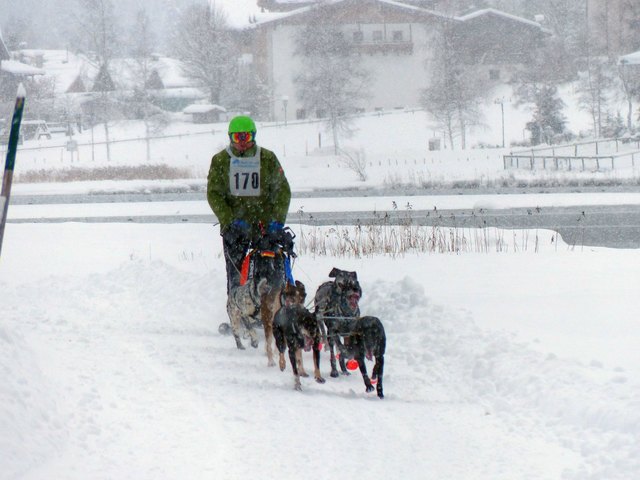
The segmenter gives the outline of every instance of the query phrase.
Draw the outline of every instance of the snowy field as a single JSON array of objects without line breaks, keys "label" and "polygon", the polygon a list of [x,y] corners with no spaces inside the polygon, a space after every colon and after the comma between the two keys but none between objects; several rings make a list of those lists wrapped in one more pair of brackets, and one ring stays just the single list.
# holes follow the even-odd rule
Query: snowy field
[{"label": "snowy field", "polygon": [[303,393],[295,392],[290,367],[284,372],[267,367],[263,348],[237,351],[232,338],[218,335],[217,325],[225,319],[224,271],[218,230],[209,225],[60,224],[9,224],[0,265],[2,320],[0,327],[0,479],[177,479],[315,478],[498,479],[634,479],[640,471],[640,362],[637,287],[640,282],[640,250],[576,249],[551,244],[549,232],[539,232],[540,252],[445,255],[411,254],[395,260],[381,256],[362,258],[299,257],[293,272],[313,292],[333,266],[357,271],[363,286],[362,310],[384,320],[388,338],[384,401],[366,392],[359,374],[331,380],[327,354],[322,355],[321,372],[328,379],[324,386],[303,378]]},{"label": "snowy field", "polygon": [[[327,353],[322,356],[323,386],[303,378],[303,393],[294,392],[292,372],[267,367],[262,339],[258,350],[237,351],[231,338],[218,335],[217,325],[226,319],[224,267],[218,227],[204,224],[90,224],[68,223],[8,223],[0,263],[0,479],[36,480],[267,479],[332,478],[498,480],[632,480],[640,477],[640,324],[637,316],[640,250],[568,247],[550,231],[523,232],[537,248],[485,253],[441,254],[410,253],[397,258],[375,255],[364,258],[300,255],[293,272],[313,292],[333,267],[357,271],[363,287],[362,312],[382,318],[388,337],[385,371],[385,400],[366,393],[359,374],[330,379]],[[348,145],[367,153],[369,179],[362,183],[323,148],[316,148],[321,125],[259,125],[258,140],[280,156],[294,191],[370,187],[419,179],[497,181],[503,176],[501,149],[427,152],[426,120],[417,112],[363,118]],[[153,153],[153,163],[165,162],[190,169],[192,178],[170,182],[87,182],[75,184],[14,184],[14,195],[162,189],[203,183],[211,154],[223,145],[225,124],[205,127],[216,132],[193,135],[195,126],[186,127],[191,135],[169,141]],[[519,196],[439,196],[438,209],[603,203],[638,204],[638,193],[602,193],[598,197],[573,195]],[[18,153],[17,171],[106,165],[86,149],[70,164],[69,154],[61,147]],[[10,219],[83,214],[84,206],[9,206]],[[138,140],[112,159],[117,165],[144,163],[144,142]],[[404,206],[401,190],[398,197],[361,199],[345,205],[354,209],[388,208],[391,201]],[[473,142],[499,143],[495,104],[488,129],[473,136]],[[334,200],[296,199],[291,210],[335,208]],[[136,214],[128,204],[92,205],[106,215]],[[636,169],[584,174],[585,178],[637,178]],[[526,114],[509,120],[508,138],[519,139]],[[176,209],[207,212],[204,197],[201,202],[176,202]],[[113,132],[114,138],[134,134],[138,126],[120,124]],[[547,173],[521,174],[539,180]],[[149,204],[146,211],[165,207]]]}]

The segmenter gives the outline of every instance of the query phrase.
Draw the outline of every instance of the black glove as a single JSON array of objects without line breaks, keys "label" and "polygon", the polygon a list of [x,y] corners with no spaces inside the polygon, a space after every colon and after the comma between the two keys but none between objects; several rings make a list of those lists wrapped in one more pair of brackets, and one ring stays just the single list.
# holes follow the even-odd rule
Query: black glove
[{"label": "black glove", "polygon": [[292,230],[288,227],[276,230],[269,234],[273,243],[279,245],[285,253],[293,255],[294,243],[295,234],[291,231]]},{"label": "black glove", "polygon": [[244,220],[240,219],[236,219],[224,230],[223,235],[224,240],[228,243],[242,242],[246,242],[249,238],[250,230],[249,224]]}]

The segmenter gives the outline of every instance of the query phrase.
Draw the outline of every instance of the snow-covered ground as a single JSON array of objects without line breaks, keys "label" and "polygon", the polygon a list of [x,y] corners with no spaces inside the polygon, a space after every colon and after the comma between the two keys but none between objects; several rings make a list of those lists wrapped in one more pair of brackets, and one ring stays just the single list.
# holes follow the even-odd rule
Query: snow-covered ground
[{"label": "snow-covered ground", "polygon": [[640,363],[637,288],[640,282],[639,250],[575,249],[551,244],[549,232],[539,232],[540,250],[517,253],[413,254],[394,259],[377,256],[362,259],[300,256],[293,272],[313,292],[333,266],[357,271],[363,287],[362,311],[382,318],[388,334],[384,401],[366,392],[359,374],[330,379],[327,354],[322,357],[323,386],[303,378],[303,393],[294,392],[291,371],[267,367],[263,348],[238,351],[231,338],[218,335],[217,325],[225,319],[224,271],[218,229],[209,225],[63,224],[9,224],[0,265],[0,372],[0,479],[83,479],[270,478],[294,479],[309,475],[321,479],[348,477],[426,479],[634,479],[640,473]]},{"label": "snow-covered ground", "polygon": [[[303,393],[294,392],[291,371],[268,368],[263,348],[238,351],[232,339],[218,334],[217,327],[225,318],[225,276],[218,227],[204,224],[90,224],[68,223],[8,223],[0,263],[0,479],[192,479],[303,478],[501,479],[630,480],[640,477],[640,327],[637,314],[640,250],[568,247],[549,231],[524,232],[530,248],[456,254],[409,253],[396,258],[374,255],[363,258],[299,255],[293,273],[312,293],[334,267],[357,271],[364,290],[362,311],[382,318],[388,337],[385,371],[385,400],[366,393],[359,374],[331,380],[326,353],[320,368],[328,383],[321,385],[303,378]],[[361,118],[349,146],[366,152],[369,178],[365,183],[316,142],[329,137],[319,124],[259,125],[258,141],[279,154],[294,190],[374,187],[413,179],[499,181],[503,176],[501,150],[426,151],[429,132],[422,112]],[[109,182],[70,184],[14,184],[14,195],[151,189],[203,183],[210,155],[224,144],[224,126],[188,127],[191,135],[162,141],[153,158],[190,169],[194,179],[165,182]],[[414,208],[488,208],[595,203],[638,204],[637,194],[601,193],[599,197],[574,195],[406,197]],[[102,166],[108,162],[86,149],[72,162],[62,146],[38,151],[19,150],[16,171]],[[398,197],[342,201],[295,198],[291,209],[388,209],[392,200],[402,209],[405,200],[400,189]],[[9,206],[10,220],[38,216],[83,216],[88,206]],[[144,141],[130,142],[112,162],[122,165],[145,163]],[[620,172],[574,172],[557,174],[609,179],[637,177],[637,169]],[[140,204],[92,205],[106,215],[131,215]],[[175,203],[180,212],[207,212],[204,201]],[[113,138],[134,134],[140,126],[122,123],[112,131]],[[535,172],[529,178],[554,180],[555,173]],[[518,122],[509,122],[510,135],[522,136]],[[488,138],[474,139],[498,143],[495,122]],[[147,212],[172,206],[148,204]],[[307,227],[294,225],[300,238]],[[207,134],[193,135],[197,128],[209,129]]]}]

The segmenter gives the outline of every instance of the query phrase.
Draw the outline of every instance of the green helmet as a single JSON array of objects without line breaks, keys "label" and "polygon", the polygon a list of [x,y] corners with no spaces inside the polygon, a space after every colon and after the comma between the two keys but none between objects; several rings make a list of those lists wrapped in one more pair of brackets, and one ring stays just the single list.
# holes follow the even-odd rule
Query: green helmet
[{"label": "green helmet", "polygon": [[233,133],[242,132],[256,132],[256,127],[254,121],[250,117],[246,116],[236,116],[230,121],[228,131],[229,134]]}]

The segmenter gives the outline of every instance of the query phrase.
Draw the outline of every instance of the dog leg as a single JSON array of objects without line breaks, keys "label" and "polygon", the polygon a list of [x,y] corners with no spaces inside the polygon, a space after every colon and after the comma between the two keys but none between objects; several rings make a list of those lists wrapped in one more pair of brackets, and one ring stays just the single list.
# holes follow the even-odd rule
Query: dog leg
[{"label": "dog leg", "polygon": [[345,338],[345,344],[343,345],[338,336],[337,341],[337,347],[340,352],[339,363],[341,370],[342,375],[350,375],[350,372],[347,370],[346,365],[345,357],[350,358],[352,354],[348,347],[349,338]]},{"label": "dog leg", "polygon": [[280,308],[279,302],[280,290],[272,291],[262,296],[261,307],[261,317],[263,324],[265,336],[265,348],[268,362],[268,366],[275,366],[273,355],[272,342],[273,344],[273,319],[276,311]]},{"label": "dog leg", "polygon": [[309,376],[304,369],[302,355],[302,349],[297,349],[296,352],[296,362],[298,370],[300,376],[305,378]]},{"label": "dog leg", "polygon": [[298,351],[299,350],[289,347],[289,359],[292,367],[294,378],[294,389],[298,391],[302,391],[301,386],[300,377],[298,373],[296,358]]},{"label": "dog leg", "polygon": [[257,348],[259,346],[259,342],[257,333],[255,329],[251,328],[248,332],[250,337],[250,343],[253,348]]},{"label": "dog leg", "polygon": [[279,354],[279,367],[280,371],[284,371],[286,367],[286,363],[284,354],[281,351]]},{"label": "dog leg", "polygon": [[380,399],[384,399],[383,389],[383,380],[384,360],[384,356],[380,355],[376,355],[376,362],[374,366],[372,374],[372,378],[377,379],[376,390],[377,395]]},{"label": "dog leg", "polygon": [[331,371],[330,376],[333,378],[338,378],[339,374],[336,363],[335,346],[335,341],[333,337],[329,335],[328,340],[330,352],[330,359]]},{"label": "dog leg", "polygon": [[368,375],[365,362],[365,356],[363,351],[358,351],[355,357],[358,363],[360,371],[362,375],[365,386],[366,392],[373,392],[374,388]]},{"label": "dog leg", "polygon": [[243,326],[240,312],[232,303],[231,299],[228,297],[227,306],[227,311],[230,321],[231,329],[238,349],[243,350],[245,349],[241,341],[241,336],[243,332]]},{"label": "dog leg", "polygon": [[321,375],[319,366],[320,364],[320,351],[316,342],[313,347],[314,374],[315,381],[321,384],[325,383],[325,379]]}]

